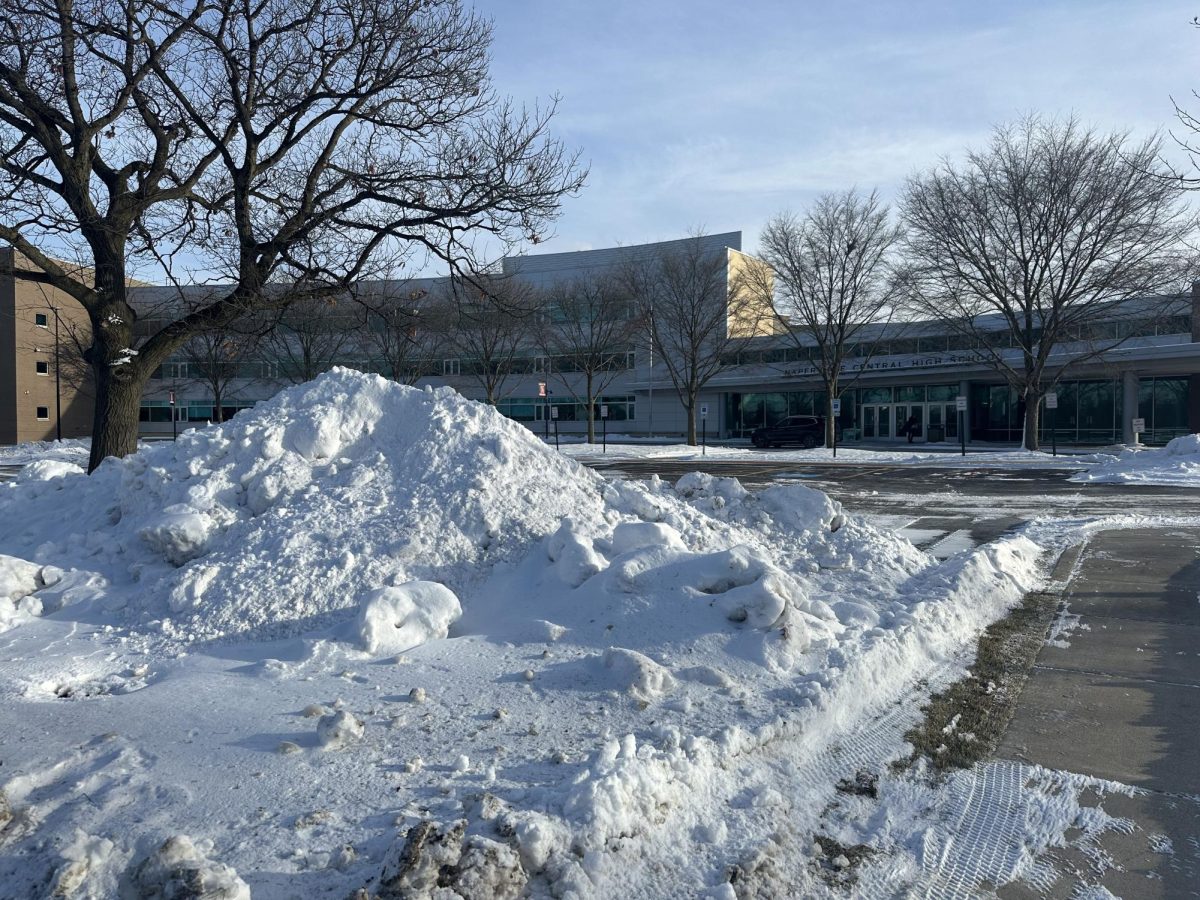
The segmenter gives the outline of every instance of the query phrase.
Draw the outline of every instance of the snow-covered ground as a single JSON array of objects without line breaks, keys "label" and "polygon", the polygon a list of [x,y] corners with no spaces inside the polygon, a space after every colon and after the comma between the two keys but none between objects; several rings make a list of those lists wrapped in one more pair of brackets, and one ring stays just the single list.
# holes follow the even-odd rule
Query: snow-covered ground
[{"label": "snow-covered ground", "polygon": [[1012,449],[983,451],[973,450],[964,456],[954,452],[921,449],[921,445],[892,450],[839,447],[835,457],[832,449],[822,447],[809,450],[760,450],[748,447],[710,446],[704,449],[682,444],[609,443],[605,452],[600,443],[562,442],[559,451],[574,458],[619,460],[628,459],[667,459],[677,461],[698,461],[705,459],[728,462],[851,464],[920,464],[952,467],[1027,468],[1076,468],[1108,461],[1114,457],[1111,453],[1061,453],[1056,456],[1046,452]]},{"label": "snow-covered ground", "polygon": [[1190,434],[1174,439],[1163,448],[1131,448],[1075,475],[1070,480],[1080,482],[1161,485],[1188,487],[1200,487],[1200,435]]},{"label": "snow-covered ground", "polygon": [[72,463],[86,467],[90,449],[90,439],[65,439],[61,441],[46,441],[30,442],[14,445],[0,446],[0,466],[20,466],[40,460],[49,460]]},{"label": "snow-covered ground", "polygon": [[[338,369],[218,425],[104,464],[91,476],[62,458],[32,461],[0,495],[0,896],[281,898],[349,895],[361,887],[385,897],[554,897],[819,896],[836,892],[842,863],[813,842],[840,780],[900,757],[924,696],[963,674],[979,632],[1044,580],[1045,552],[1072,537],[1048,528],[934,556],[802,485],[785,483],[750,494],[737,481],[692,473],[675,483],[608,480],[544,444],[524,428],[449,390],[423,391]],[[947,792],[885,780],[881,818],[864,828],[890,855],[863,868],[862,887],[890,897],[901,884],[938,884],[938,896],[970,896],[979,885],[1041,874],[1038,852],[1081,823],[1077,795],[1096,784],[1055,773],[1003,771],[957,776]],[[947,826],[975,811],[980,842],[1002,825],[1011,840],[984,860],[969,840],[951,841]],[[972,777],[1012,793],[1003,813],[981,809]]]}]

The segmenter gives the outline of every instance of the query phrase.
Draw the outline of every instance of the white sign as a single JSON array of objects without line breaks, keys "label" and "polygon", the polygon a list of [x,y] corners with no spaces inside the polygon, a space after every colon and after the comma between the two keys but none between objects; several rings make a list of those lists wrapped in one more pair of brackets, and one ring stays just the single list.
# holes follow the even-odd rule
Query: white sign
[{"label": "white sign", "polygon": [[546,383],[542,382],[538,382],[538,397],[546,397]]},{"label": "white sign", "polygon": [[706,418],[708,414],[708,404],[702,404],[700,408],[700,414],[702,419]]},{"label": "white sign", "polygon": [[559,418],[559,408],[556,406],[551,406],[551,419],[556,420]]},{"label": "white sign", "polygon": [[967,398],[964,396],[956,396],[956,409],[961,412],[966,411],[967,407]]},{"label": "white sign", "polygon": [[1056,392],[1047,392],[1045,395],[1045,405],[1047,409],[1056,409],[1058,406],[1058,398]]},{"label": "white sign", "polygon": [[1132,431],[1135,433],[1141,433],[1145,431],[1145,418],[1134,418],[1132,421]]},{"label": "white sign", "polygon": [[600,405],[600,415],[602,419],[607,419],[609,407],[606,405]]},{"label": "white sign", "polygon": [[840,415],[841,411],[841,399],[833,399],[831,403],[832,409],[832,414],[836,416]]}]

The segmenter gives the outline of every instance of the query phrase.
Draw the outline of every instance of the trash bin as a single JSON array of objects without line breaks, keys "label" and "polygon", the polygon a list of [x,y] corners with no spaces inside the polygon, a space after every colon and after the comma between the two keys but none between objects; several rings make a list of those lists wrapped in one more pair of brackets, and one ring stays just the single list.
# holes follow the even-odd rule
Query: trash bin
[{"label": "trash bin", "polygon": [[945,428],[941,425],[930,425],[927,429],[927,442],[945,442]]}]

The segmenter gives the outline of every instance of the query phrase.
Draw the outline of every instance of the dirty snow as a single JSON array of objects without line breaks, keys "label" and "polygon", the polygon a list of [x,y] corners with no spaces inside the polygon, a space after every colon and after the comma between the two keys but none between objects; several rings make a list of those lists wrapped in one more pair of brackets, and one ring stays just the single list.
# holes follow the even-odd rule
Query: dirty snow
[{"label": "dirty snow", "polygon": [[360,887],[387,896],[730,896],[734,871],[772,895],[826,891],[806,849],[840,779],[898,757],[923,695],[963,673],[977,634],[1042,581],[1042,546],[1019,534],[939,560],[800,484],[749,492],[735,480],[692,474],[674,483],[609,481],[546,446],[521,426],[448,390],[422,391],[339,369],[219,425],[102,465],[92,476],[46,466],[0,488],[0,697],[0,885],[13,896],[38,896],[49,885],[70,897],[167,896],[189,878],[220,897],[348,896]]}]

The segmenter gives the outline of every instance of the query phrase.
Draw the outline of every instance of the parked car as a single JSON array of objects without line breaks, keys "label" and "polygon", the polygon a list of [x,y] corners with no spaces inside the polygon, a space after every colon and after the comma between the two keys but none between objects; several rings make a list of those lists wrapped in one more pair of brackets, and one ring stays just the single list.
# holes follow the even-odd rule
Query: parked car
[{"label": "parked car", "polygon": [[761,427],[753,431],[751,438],[753,445],[758,448],[777,447],[786,444],[798,444],[805,449],[813,448],[824,442],[825,420],[823,416],[792,416],[783,419],[773,425]]}]

